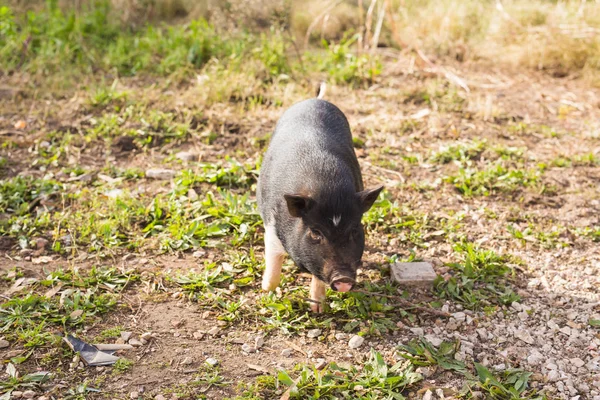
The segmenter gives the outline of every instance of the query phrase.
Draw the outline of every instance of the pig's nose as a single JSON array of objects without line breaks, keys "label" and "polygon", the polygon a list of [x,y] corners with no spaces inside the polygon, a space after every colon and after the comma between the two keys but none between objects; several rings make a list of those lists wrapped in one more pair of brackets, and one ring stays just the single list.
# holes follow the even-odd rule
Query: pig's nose
[{"label": "pig's nose", "polygon": [[335,290],[341,292],[349,292],[352,288],[354,284],[355,283],[348,280],[337,280],[339,281],[334,281],[331,286]]}]

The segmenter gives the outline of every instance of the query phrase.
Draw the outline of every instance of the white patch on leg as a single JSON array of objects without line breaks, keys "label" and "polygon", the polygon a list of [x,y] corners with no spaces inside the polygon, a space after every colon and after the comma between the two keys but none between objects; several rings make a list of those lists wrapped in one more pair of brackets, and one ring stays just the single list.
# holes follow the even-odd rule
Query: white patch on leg
[{"label": "white patch on leg", "polygon": [[341,215],[334,215],[332,219],[333,224],[337,227],[339,224],[341,220]]},{"label": "white patch on leg", "polygon": [[264,239],[265,247],[265,270],[262,282],[262,289],[266,291],[272,291],[276,289],[280,282],[282,266],[285,254],[283,246],[277,236],[276,231],[274,226],[265,226],[265,235]]},{"label": "white patch on leg", "polygon": [[318,313],[323,311],[323,304],[325,299],[326,293],[326,287],[325,283],[320,280],[313,275],[311,282],[309,296],[311,300],[311,311]]}]

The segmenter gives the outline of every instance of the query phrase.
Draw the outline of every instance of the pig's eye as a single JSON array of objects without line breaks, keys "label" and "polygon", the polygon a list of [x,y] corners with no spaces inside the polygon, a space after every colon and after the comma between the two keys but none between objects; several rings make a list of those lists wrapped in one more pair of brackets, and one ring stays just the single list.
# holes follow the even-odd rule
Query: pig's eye
[{"label": "pig's eye", "polygon": [[318,230],[314,229],[310,229],[309,231],[309,235],[310,239],[314,241],[314,242],[318,242],[322,241],[323,238],[323,234]]}]

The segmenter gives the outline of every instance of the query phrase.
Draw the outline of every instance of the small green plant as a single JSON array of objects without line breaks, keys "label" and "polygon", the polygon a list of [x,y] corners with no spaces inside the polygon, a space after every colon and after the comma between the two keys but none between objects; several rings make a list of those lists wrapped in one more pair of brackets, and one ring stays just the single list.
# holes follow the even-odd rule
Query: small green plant
[{"label": "small green plant", "polygon": [[291,399],[333,399],[337,398],[348,399],[403,399],[401,392],[422,379],[421,375],[415,372],[411,363],[407,361],[401,361],[391,366],[386,363],[380,353],[371,350],[369,359],[360,370],[355,367],[346,368],[333,363],[329,364],[324,370],[299,365],[299,376],[295,381],[287,371],[279,371],[278,376],[279,383],[288,387]]},{"label": "small green plant", "polygon": [[479,158],[486,148],[487,144],[486,141],[474,140],[442,147],[439,151],[433,154],[430,161],[445,164],[453,161],[462,162],[469,160],[474,160]]},{"label": "small green plant", "polygon": [[27,390],[35,389],[51,378],[51,374],[48,372],[37,372],[29,374],[23,376],[19,376],[18,371],[12,363],[8,363],[6,370],[8,377],[6,380],[0,380],[0,391],[4,392],[3,399],[8,392],[6,399],[10,399],[10,395],[13,391],[22,389]]},{"label": "small green plant", "polygon": [[482,170],[478,170],[473,168],[460,168],[458,174],[446,177],[445,180],[455,186],[459,192],[466,196],[487,196],[503,192],[508,193],[515,192],[518,188],[531,186],[539,181],[541,173],[540,169],[517,169],[508,168],[501,164],[497,164]]},{"label": "small green plant", "polygon": [[491,399],[504,400],[519,400],[523,399],[536,400],[542,400],[546,398],[544,395],[538,395],[535,390],[529,390],[528,382],[533,373],[525,371],[521,369],[508,369],[499,374],[495,374],[479,363],[475,363],[475,368],[477,376],[475,379],[471,379],[471,384],[463,390],[463,398],[474,398],[472,395],[473,389],[477,389],[486,393]]},{"label": "small green plant", "polygon": [[454,356],[460,347],[460,342],[442,342],[437,349],[423,337],[419,339],[415,339],[405,345],[400,346],[401,351],[399,355],[409,360],[413,365],[420,366],[426,366],[437,365],[447,370],[452,370],[464,374],[468,373],[465,363],[454,358]]},{"label": "small green plant", "polygon": [[508,285],[508,278],[513,271],[507,264],[506,258],[498,255],[490,250],[482,250],[469,243],[455,245],[455,250],[464,260],[460,263],[448,264],[455,273],[447,280],[439,276],[434,283],[435,289],[440,297],[453,299],[470,308],[477,309],[492,304],[510,304],[521,299]]},{"label": "small green plant", "polygon": [[324,41],[323,44],[327,51],[326,56],[319,60],[321,70],[328,73],[333,82],[338,83],[345,83],[358,84],[372,82],[381,72],[382,66],[378,59],[368,54],[363,54],[357,55],[350,49],[360,36],[356,35],[349,37],[347,35],[336,44]]},{"label": "small green plant", "polygon": [[128,371],[133,367],[134,363],[132,360],[130,360],[123,358],[119,358],[113,366],[112,373],[115,375],[122,374]]}]

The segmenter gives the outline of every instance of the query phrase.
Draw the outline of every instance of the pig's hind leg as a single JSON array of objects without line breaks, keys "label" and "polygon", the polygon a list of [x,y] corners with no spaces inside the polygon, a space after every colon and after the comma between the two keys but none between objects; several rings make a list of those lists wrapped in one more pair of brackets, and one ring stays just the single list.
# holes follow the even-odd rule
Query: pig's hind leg
[{"label": "pig's hind leg", "polygon": [[266,291],[272,291],[276,289],[280,282],[282,266],[285,254],[285,251],[281,242],[277,236],[276,231],[274,226],[265,226],[265,235],[264,239],[265,247],[265,262],[266,266],[263,277],[262,284],[262,289]]}]

